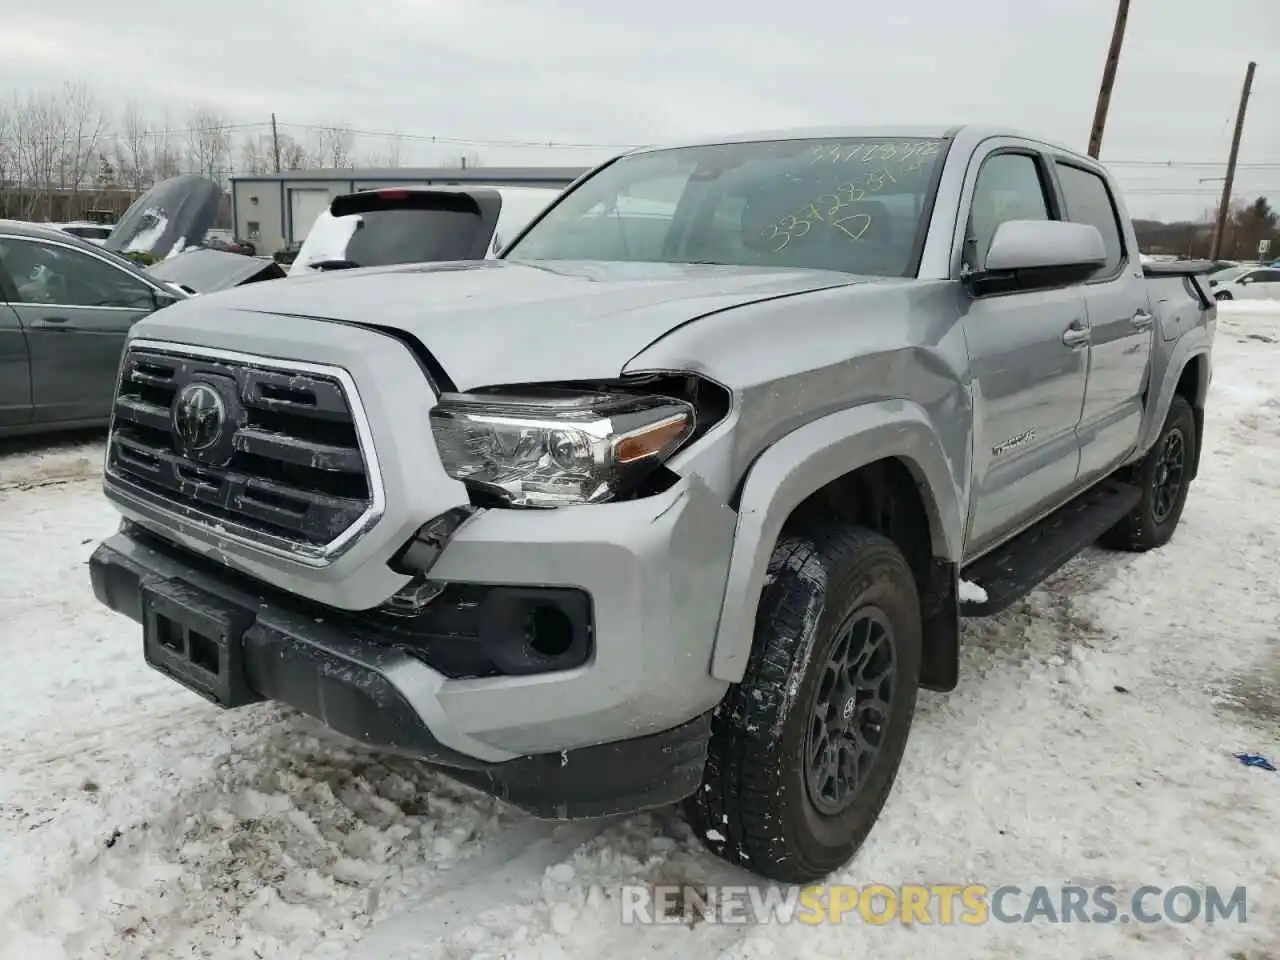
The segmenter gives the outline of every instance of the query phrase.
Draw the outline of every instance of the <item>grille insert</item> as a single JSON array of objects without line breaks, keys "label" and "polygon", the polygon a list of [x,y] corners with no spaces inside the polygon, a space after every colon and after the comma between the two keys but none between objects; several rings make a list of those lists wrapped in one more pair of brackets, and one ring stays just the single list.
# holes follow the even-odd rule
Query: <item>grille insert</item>
[{"label": "grille insert", "polygon": [[[107,454],[108,482],[125,486],[144,500],[214,527],[221,525],[253,540],[319,553],[363,519],[378,500],[351,399],[339,376],[214,354],[208,356],[132,346],[123,360]],[[193,433],[191,412],[181,400],[194,392],[200,393],[205,433]]]}]

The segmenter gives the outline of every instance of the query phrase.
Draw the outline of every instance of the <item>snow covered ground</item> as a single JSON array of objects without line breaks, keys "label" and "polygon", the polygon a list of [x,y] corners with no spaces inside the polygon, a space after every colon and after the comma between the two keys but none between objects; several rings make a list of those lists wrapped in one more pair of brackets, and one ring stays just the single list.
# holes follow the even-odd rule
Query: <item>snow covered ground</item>
[{"label": "snow covered ground", "polygon": [[89,590],[85,560],[117,520],[99,493],[100,438],[3,446],[0,458],[0,959],[11,960],[126,958],[573,958],[896,958],[1013,957],[1277,960],[1280,949],[1280,774],[1244,767],[1233,752],[1280,755],[1280,310],[1240,304],[1222,309],[1203,467],[1176,539],[1163,550],[1139,557],[1090,552],[1002,617],[968,624],[961,685],[952,695],[925,694],[898,784],[869,843],[837,881],[852,883],[1114,884],[1248,886],[1248,923],[931,926],[620,926],[617,890],[622,883],[744,882],[745,877],[705,855],[675,812],[559,828],[536,822],[410,763],[372,756],[335,741],[308,722],[270,705],[222,713],[148,669],[142,662],[138,627],[98,607]]}]

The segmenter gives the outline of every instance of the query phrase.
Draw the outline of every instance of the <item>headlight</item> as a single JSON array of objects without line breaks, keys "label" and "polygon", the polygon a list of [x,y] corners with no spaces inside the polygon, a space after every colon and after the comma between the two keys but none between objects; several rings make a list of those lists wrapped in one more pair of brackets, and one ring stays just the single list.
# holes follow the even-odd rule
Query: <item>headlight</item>
[{"label": "headlight", "polygon": [[622,394],[588,393],[552,388],[526,388],[501,395],[444,394],[430,415],[431,427],[444,467],[451,477],[485,489],[513,506],[544,507],[603,502],[614,498],[658,468],[694,431],[696,414],[690,403],[666,397],[639,397]]}]

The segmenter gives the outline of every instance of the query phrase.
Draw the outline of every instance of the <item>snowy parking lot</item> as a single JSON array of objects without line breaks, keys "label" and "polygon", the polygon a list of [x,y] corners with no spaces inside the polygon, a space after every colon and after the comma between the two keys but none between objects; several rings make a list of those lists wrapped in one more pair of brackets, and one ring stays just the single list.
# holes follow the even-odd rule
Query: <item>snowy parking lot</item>
[{"label": "snowy parking lot", "polygon": [[1280,773],[1244,766],[1232,754],[1258,752],[1280,763],[1280,308],[1242,304],[1221,309],[1201,473],[1172,544],[1143,556],[1088,552],[1015,607],[992,620],[968,622],[960,687],[950,695],[924,694],[897,787],[865,848],[834,882],[856,884],[1110,885],[1127,892],[1144,885],[1248,888],[1248,921],[1083,924],[873,925],[849,917],[839,925],[621,925],[618,890],[623,884],[748,882],[704,851],[674,810],[617,821],[558,825],[537,822],[409,761],[380,758],[334,740],[308,720],[271,705],[221,712],[144,665],[138,626],[98,605],[90,592],[86,559],[119,519],[100,494],[100,435],[0,446],[0,959],[93,960],[100,958],[604,958],[901,958],[1012,957],[1278,960],[1280,948]]}]

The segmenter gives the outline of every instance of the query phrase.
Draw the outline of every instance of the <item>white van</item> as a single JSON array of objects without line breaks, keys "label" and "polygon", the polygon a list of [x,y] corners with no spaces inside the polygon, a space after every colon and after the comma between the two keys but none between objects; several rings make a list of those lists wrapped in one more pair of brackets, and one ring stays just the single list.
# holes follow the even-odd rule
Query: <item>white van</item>
[{"label": "white van", "polygon": [[561,189],[550,187],[402,185],[336,196],[312,225],[287,275],[296,276],[316,271],[406,263],[493,258],[508,241],[561,194]]}]

